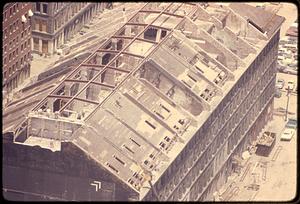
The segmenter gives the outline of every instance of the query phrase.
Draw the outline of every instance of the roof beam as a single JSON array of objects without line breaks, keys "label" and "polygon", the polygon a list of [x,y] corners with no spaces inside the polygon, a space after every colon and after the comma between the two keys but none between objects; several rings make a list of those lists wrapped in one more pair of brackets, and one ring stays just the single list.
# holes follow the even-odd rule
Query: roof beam
[{"label": "roof beam", "polygon": [[[184,16],[172,13],[167,12],[163,12],[162,14],[163,14],[171,16],[180,18],[184,18]],[[162,13],[160,12],[162,11],[152,10],[142,10],[138,12],[143,13]]]},{"label": "roof beam", "polygon": [[[154,20],[145,27],[144,28],[140,33],[135,36],[131,42],[127,45],[117,54],[113,58],[103,69],[103,70],[96,74],[91,81],[86,84],[72,97],[75,98],[82,92],[86,89],[89,84],[90,83],[103,73],[106,69],[106,67],[111,65],[122,53],[123,52],[134,42],[134,40],[144,33],[150,26],[152,24],[161,16],[163,12],[169,8],[174,3],[170,3],[158,16],[154,18]],[[72,99],[66,103],[59,111],[60,112],[64,110],[71,102],[74,99]],[[139,14],[137,13],[130,19],[135,19],[133,18]],[[122,28],[117,31],[116,32],[114,35],[119,32]],[[107,42],[112,39],[110,37]],[[114,92],[112,92],[107,96],[112,95],[110,94]],[[106,100],[103,100],[101,104],[105,101]],[[121,82],[119,85],[122,84]]]},{"label": "roof beam", "polygon": [[[122,72],[127,73],[131,72],[130,71],[118,68],[118,67],[107,66],[106,68]],[[82,66],[89,66],[95,68],[104,68],[105,66],[106,65],[102,65],[90,64],[82,64]],[[100,71],[103,69],[98,69]]]},{"label": "roof beam", "polygon": [[[142,38],[138,38],[135,40],[137,40],[150,43],[154,44],[158,44],[158,42]],[[121,39],[129,39],[131,40],[135,37],[128,36],[112,36],[112,38]]]},{"label": "roof beam", "polygon": [[[129,52],[114,50],[107,50],[103,49],[99,49],[95,51],[98,52],[103,52],[110,53],[114,53],[119,55],[122,54],[133,56],[133,57],[144,58],[144,56],[135,54]],[[111,63],[110,61],[109,65]],[[111,61],[113,61],[112,59]]]},{"label": "roof beam", "polygon": [[[139,23],[129,22],[124,25],[131,25],[140,26],[144,26],[144,27],[148,25],[149,24]],[[169,31],[173,30],[172,29],[160,26],[154,25],[150,25],[150,27],[157,28],[157,29],[161,29]]]},{"label": "roof beam", "polygon": [[[102,86],[113,89],[114,88],[116,87],[112,85],[111,85],[98,82],[94,81],[92,81],[92,83],[97,85]],[[73,82],[84,83],[88,83],[89,81],[90,80],[85,80],[71,79],[65,79],[66,82]]]},{"label": "roof beam", "polygon": [[[60,95],[48,95],[49,98],[62,99],[68,99],[68,100],[72,99],[72,96]],[[100,103],[98,102],[87,99],[79,98],[75,98],[75,100],[79,100],[79,101],[91,103],[97,105]]]},{"label": "roof beam", "polygon": [[[79,64],[74,70],[70,72],[68,76],[65,78],[68,78],[72,76],[76,71],[80,70],[80,66],[83,64],[87,63],[96,53],[96,51],[93,53]],[[46,95],[32,110],[32,111],[36,111],[37,110],[46,102],[47,97]],[[106,44],[110,42],[111,38],[109,38],[103,42],[98,48],[99,49],[106,45]],[[62,81],[49,93],[51,94],[57,91],[58,87],[64,83],[64,81]],[[125,28],[126,24],[125,24],[112,35],[116,35],[121,30]],[[138,11],[136,14],[131,17],[128,21],[130,21],[134,19],[138,14]],[[147,3],[138,10],[140,10],[144,9],[149,3]]]}]

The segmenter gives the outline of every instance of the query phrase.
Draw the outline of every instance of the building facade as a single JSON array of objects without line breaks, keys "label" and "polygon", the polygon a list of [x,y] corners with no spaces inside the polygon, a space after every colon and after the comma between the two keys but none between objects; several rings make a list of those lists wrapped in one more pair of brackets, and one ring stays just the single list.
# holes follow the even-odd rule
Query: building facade
[{"label": "building facade", "polygon": [[170,200],[213,201],[213,194],[221,185],[225,183],[232,170],[232,160],[235,155],[241,155],[256,138],[268,122],[272,118],[276,77],[277,67],[276,69],[279,37],[280,31],[278,30],[251,65],[221,102],[201,128],[197,132],[193,138],[171,165],[155,186],[157,194],[152,190],[145,198],[145,200]]},{"label": "building facade", "polygon": [[3,46],[2,56],[3,62],[3,78],[2,86],[5,91],[10,92],[30,76],[31,49],[31,24],[33,12],[32,11],[32,3],[8,3],[4,5],[3,14],[3,40],[2,38]]},{"label": "building facade", "polygon": [[79,3],[73,3],[63,2],[59,3],[41,2],[37,2],[33,4],[34,17],[32,23],[33,48],[33,52],[37,53],[50,55],[57,52],[57,49],[61,46],[67,41],[87,23],[96,15],[105,8],[107,3],[89,3],[85,2]]}]

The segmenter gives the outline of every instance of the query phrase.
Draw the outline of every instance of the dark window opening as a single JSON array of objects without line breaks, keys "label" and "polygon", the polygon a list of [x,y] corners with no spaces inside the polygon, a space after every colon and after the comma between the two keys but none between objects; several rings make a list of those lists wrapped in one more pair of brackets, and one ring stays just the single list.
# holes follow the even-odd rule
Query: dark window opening
[{"label": "dark window opening", "polygon": [[116,168],[111,165],[112,164],[107,163],[107,164],[111,169],[117,173],[119,173],[119,172]]},{"label": "dark window opening", "polygon": [[117,43],[117,50],[121,50],[123,46],[123,40],[119,40]]},{"label": "dark window opening", "polygon": [[187,76],[195,82],[197,82],[197,80],[188,74]]},{"label": "dark window opening", "polygon": [[36,11],[40,12],[40,3],[36,3]]},{"label": "dark window opening", "polygon": [[164,148],[165,148],[165,146],[166,144],[162,142],[159,144],[159,145]]},{"label": "dark window opening", "polygon": [[151,127],[154,129],[156,129],[156,127],[148,121],[146,120],[145,122]]},{"label": "dark window opening", "polygon": [[47,4],[43,4],[43,13],[46,13],[47,15],[48,11],[48,5]]},{"label": "dark window opening", "polygon": [[58,99],[54,101],[53,104],[53,112],[58,111],[59,111],[61,102],[61,99]]},{"label": "dark window opening", "polygon": [[136,145],[140,147],[141,145],[134,140],[135,139],[130,138],[130,140],[136,144]]},{"label": "dark window opening", "polygon": [[128,147],[125,145],[123,145],[123,147],[133,154],[134,154],[134,151],[133,151]]},{"label": "dark window opening", "polygon": [[161,33],[161,38],[164,38],[166,36],[167,32],[166,30],[162,30]]},{"label": "dark window opening", "polygon": [[108,53],[106,54],[102,57],[102,65],[105,65],[109,63],[111,56],[112,55]]},{"label": "dark window opening", "polygon": [[121,159],[114,155],[113,157],[119,162],[123,165],[125,165],[125,161],[124,163]]},{"label": "dark window opening", "polygon": [[160,114],[161,113],[155,112],[160,118],[164,120],[165,118]]},{"label": "dark window opening", "polygon": [[164,106],[165,105],[160,104],[161,107],[168,112],[169,112],[171,111]]},{"label": "dark window opening", "polygon": [[144,33],[144,39],[153,40],[151,41],[156,41],[157,31],[157,29],[152,28],[148,28]]}]

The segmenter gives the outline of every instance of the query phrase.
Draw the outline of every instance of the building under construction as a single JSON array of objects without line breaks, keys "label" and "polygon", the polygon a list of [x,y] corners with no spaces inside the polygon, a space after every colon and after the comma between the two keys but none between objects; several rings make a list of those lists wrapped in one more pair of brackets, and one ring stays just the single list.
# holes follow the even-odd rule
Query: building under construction
[{"label": "building under construction", "polygon": [[[35,94],[27,95],[9,104],[3,115],[4,129],[4,178],[3,190],[6,198],[28,200],[32,199],[67,200],[107,200],[192,201],[197,200],[204,201],[213,200],[213,193],[225,182],[232,169],[232,158],[242,153],[256,138],[272,115],[275,86],[277,56],[280,26],[285,19],[266,11],[241,3],[222,4],[212,3],[147,3],[93,53],[65,77],[56,79],[56,84],[50,92],[31,90]],[[12,181],[9,177],[19,177]]]}]

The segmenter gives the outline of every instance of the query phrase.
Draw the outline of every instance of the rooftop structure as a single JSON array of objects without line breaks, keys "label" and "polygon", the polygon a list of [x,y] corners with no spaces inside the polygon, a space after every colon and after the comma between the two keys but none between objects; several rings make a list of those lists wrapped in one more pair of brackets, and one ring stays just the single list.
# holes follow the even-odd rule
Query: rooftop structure
[{"label": "rooftop structure", "polygon": [[[136,192],[142,200],[151,188],[186,146],[206,120],[243,74],[279,28],[284,18],[274,15],[261,15],[259,19],[253,14],[254,10],[258,16],[266,11],[243,4],[230,4],[226,6],[216,4],[196,3],[148,3],[143,7],[91,55],[67,76],[30,111],[25,120],[18,124],[3,128],[7,131],[14,131],[16,143],[31,145],[37,145],[57,151],[61,142],[71,142]],[[58,142],[51,147],[49,139]]]}]

